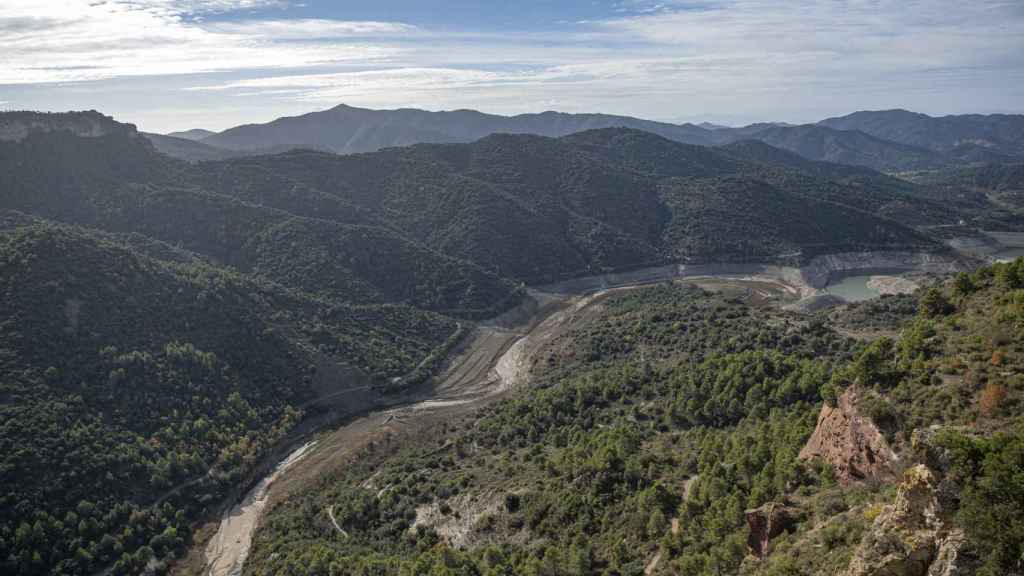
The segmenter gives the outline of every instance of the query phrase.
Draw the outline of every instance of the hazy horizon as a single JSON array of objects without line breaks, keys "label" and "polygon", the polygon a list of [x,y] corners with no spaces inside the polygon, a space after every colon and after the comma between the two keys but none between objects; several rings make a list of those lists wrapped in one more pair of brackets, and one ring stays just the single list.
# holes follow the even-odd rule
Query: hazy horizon
[{"label": "hazy horizon", "polygon": [[709,122],[736,125],[765,121],[807,122],[860,110],[903,108],[932,115],[1023,112],[1024,97],[1024,5],[993,0],[967,4],[945,0],[909,2],[717,0],[693,1],[606,0],[557,2],[530,0],[512,5],[485,5],[464,0],[433,1],[385,0],[369,4],[279,0],[127,0],[47,2],[0,0],[0,108],[56,111],[94,108],[155,133],[200,128],[216,130],[329,108],[340,103],[369,108],[471,109],[506,115],[550,110],[618,114],[668,122]]}]

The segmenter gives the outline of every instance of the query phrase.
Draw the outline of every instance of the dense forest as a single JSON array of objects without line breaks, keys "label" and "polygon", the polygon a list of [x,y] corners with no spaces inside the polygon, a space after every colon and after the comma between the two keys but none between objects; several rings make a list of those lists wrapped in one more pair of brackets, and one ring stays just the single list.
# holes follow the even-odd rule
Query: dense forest
[{"label": "dense forest", "polygon": [[[943,455],[943,474],[959,488],[943,512],[967,540],[960,552],[960,568],[986,575],[1021,573],[1024,499],[1021,406],[1024,395],[1020,330],[1024,322],[1024,260],[982,269],[920,292],[916,300],[888,298],[809,317],[754,306],[673,283],[612,296],[601,318],[553,343],[535,371],[535,386],[488,409],[397,442],[369,448],[335,472],[273,508],[259,533],[248,574],[642,574],[646,568],[660,574],[835,574],[867,549],[884,523],[875,522],[895,496],[895,484],[875,481],[842,483],[829,463],[797,458],[812,433],[822,404],[832,404],[851,385],[864,390],[858,408],[880,427],[892,445],[912,458],[914,430],[940,430],[929,450]],[[774,503],[796,509],[794,524],[772,542],[772,552],[759,562],[749,552],[747,513]],[[857,340],[838,334],[833,324],[846,331],[898,330],[898,337]],[[338,533],[323,512],[330,507],[345,534]]]},{"label": "dense forest", "polygon": [[40,221],[17,213],[6,213],[0,236],[0,368],[2,372],[0,419],[0,564],[5,574],[87,573],[113,565],[115,573],[134,573],[181,550],[195,518],[246,481],[263,456],[295,427],[313,398],[353,383],[333,381],[340,366],[354,368],[371,383],[407,373],[444,344],[457,328],[454,320],[408,307],[388,305],[354,307],[323,300],[209,265],[171,246]]},{"label": "dense forest", "polygon": [[[956,212],[914,193],[913,186],[868,170],[856,175],[823,163],[801,164],[743,152],[745,148],[719,149],[683,144],[636,130],[609,127],[556,139],[527,135],[494,135],[470,144],[422,145],[347,156],[307,151],[197,163],[180,162],[159,154],[144,138],[124,129],[85,139],[65,131],[34,132],[17,142],[0,142],[0,185],[8,191],[1,207],[114,232],[139,233],[213,258],[216,262],[303,291],[357,303],[400,303],[465,317],[491,316],[514,302],[516,283],[546,283],[574,276],[685,259],[689,261],[769,259],[803,249],[803,257],[859,249],[939,250],[937,242],[912,230],[911,226],[951,224],[974,214]],[[679,181],[701,180],[708,201],[730,202],[737,177],[753,205],[752,219],[722,235],[735,213],[700,209],[678,199]],[[761,190],[788,203],[814,202],[819,227],[788,225],[797,215],[786,209],[769,229],[757,214],[769,209]],[[736,233],[766,248],[758,252],[734,243]]]}]

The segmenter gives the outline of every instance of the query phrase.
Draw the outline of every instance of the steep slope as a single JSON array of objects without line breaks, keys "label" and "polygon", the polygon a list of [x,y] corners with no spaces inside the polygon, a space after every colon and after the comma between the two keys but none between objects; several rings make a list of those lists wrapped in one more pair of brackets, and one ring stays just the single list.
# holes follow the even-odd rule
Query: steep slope
[{"label": "steep slope", "polygon": [[[87,574],[115,564],[117,573],[140,573],[149,562],[172,557],[189,537],[192,523],[253,473],[260,460],[297,425],[309,400],[353,388],[353,381],[373,382],[410,371],[456,331],[454,321],[403,307],[341,307],[193,261],[183,264],[152,259],[116,237],[7,213],[0,238],[0,431],[0,570],[12,574]],[[337,397],[338,409],[358,409],[372,393]]]},{"label": "steep slope", "polygon": [[[846,341],[831,331],[793,324],[773,310],[747,307],[733,299],[689,287],[667,284],[646,289],[610,294],[595,307],[595,318],[554,339],[533,363],[533,385],[491,408],[402,436],[390,449],[358,453],[330,479],[296,492],[271,511],[261,525],[246,574],[273,574],[320,562],[354,574],[378,565],[394,572],[443,566],[464,572],[579,574],[638,573],[660,552],[660,573],[700,574],[735,573],[745,554],[744,506],[773,500],[788,484],[812,487],[818,480],[794,470],[799,444],[812,430],[818,384],[841,358]],[[329,507],[348,537],[338,538],[316,512]]]},{"label": "steep slope", "polygon": [[626,127],[644,130],[680,141],[704,144],[712,142],[707,130],[691,125],[680,126],[625,117],[596,114],[570,114],[549,112],[508,117],[492,115],[470,110],[435,112],[414,109],[372,110],[340,105],[329,110],[276,120],[267,124],[239,126],[203,139],[206,144],[236,150],[262,150],[286,147],[304,147],[328,150],[339,153],[367,152],[387,147],[424,143],[470,142],[495,133],[525,133],[555,137],[590,129],[613,127]]},{"label": "steep slope", "polygon": [[990,164],[969,168],[950,170],[921,175],[921,181],[929,184],[959,186],[996,192],[1019,192],[1024,191],[1024,162],[1014,164]]},{"label": "steep slope", "polygon": [[[349,215],[337,223],[325,222],[206,190],[188,183],[191,167],[159,155],[142,136],[115,134],[91,138],[87,141],[68,132],[34,133],[19,142],[0,143],[0,184],[7,192],[0,207],[116,232],[134,232],[175,244],[246,272],[346,303],[408,303],[421,308],[452,311],[470,315],[487,315],[515,300],[514,287],[468,262],[458,261],[414,243],[389,228],[379,228],[370,219],[335,202],[335,215]],[[284,228],[305,242],[280,241]],[[317,278],[327,268],[334,273],[330,283]]]},{"label": "steep slope", "polygon": [[742,140],[720,148],[731,155],[759,164],[762,168],[754,172],[761,178],[780,187],[808,197],[824,199],[891,219],[911,226],[938,226],[956,223],[962,219],[973,223],[975,217],[988,205],[974,206],[959,205],[955,208],[933,196],[931,190],[905,180],[886,175],[866,167],[811,160],[792,152],[777,148],[757,140]]},{"label": "steep slope", "polygon": [[[557,139],[526,135],[494,135],[470,144],[424,145],[342,157],[314,152],[300,152],[199,166],[197,185],[293,211],[294,200],[269,191],[288,189],[323,193],[325,201],[301,206],[304,211],[323,214],[338,210],[325,199],[334,195],[346,206],[359,206],[374,218],[441,252],[470,260],[501,275],[528,282],[544,282],[582,273],[669,261],[685,253],[695,259],[722,257],[734,260],[751,255],[744,252],[729,254],[725,234],[714,235],[724,243],[705,254],[681,251],[664,235],[668,222],[688,220],[703,230],[729,227],[730,211],[686,213],[684,204],[668,205],[659,183],[671,177],[719,179],[742,174],[749,178],[753,191],[761,182],[781,191],[792,209],[803,198],[817,206],[824,202],[828,218],[849,218],[866,226],[860,246],[876,245],[868,230],[892,230],[892,246],[916,247],[929,244],[895,222],[876,218],[902,216],[909,225],[956,222],[956,214],[907,194],[906,184],[863,169],[864,177],[843,182],[812,176],[787,166],[775,167],[738,158],[734,152],[678,143],[649,133],[626,129],[603,129],[583,132]],[[822,235],[811,240],[818,250],[829,251],[829,239]],[[718,193],[713,185],[704,191],[711,196]]]},{"label": "steep slope", "polygon": [[795,254],[808,257],[824,253],[875,250],[897,245],[927,249],[930,241],[908,229],[896,227],[866,212],[860,212],[840,205],[787,192],[764,181],[743,177],[710,179],[672,179],[661,183],[661,193],[674,216],[664,231],[666,245],[673,251],[673,257],[688,261],[763,261]]},{"label": "steep slope", "polygon": [[961,213],[966,220],[983,230],[1019,231],[1024,224],[1021,211],[1024,207],[1024,164],[1018,163],[1008,164],[988,164],[966,168],[953,168],[916,174],[911,177],[916,185],[914,195],[943,203]]},{"label": "steep slope", "polygon": [[[1011,115],[1001,114],[983,115],[975,114],[938,117],[898,109],[881,111],[860,111],[845,116],[823,120],[818,124],[840,130],[858,130],[886,140],[943,152],[952,152],[961,146],[972,145],[988,149],[995,153],[1016,156],[1024,155],[1024,115]],[[958,154],[963,155],[967,151],[961,150]]]},{"label": "steep slope", "polygon": [[900,183],[897,179],[888,177],[873,169],[867,167],[819,160],[813,160],[792,151],[769,144],[761,140],[752,138],[740,140],[721,146],[721,149],[738,158],[777,167],[784,167],[803,172],[809,175],[832,180],[859,179],[885,179],[893,183]]}]

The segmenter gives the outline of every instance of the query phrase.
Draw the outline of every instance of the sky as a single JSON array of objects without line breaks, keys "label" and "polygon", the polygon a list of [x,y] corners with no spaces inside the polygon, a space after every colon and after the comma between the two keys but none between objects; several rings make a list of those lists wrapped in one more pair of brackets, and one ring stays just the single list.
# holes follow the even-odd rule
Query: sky
[{"label": "sky", "polygon": [[345,104],[373,108],[473,109],[507,115],[548,110],[621,114],[671,122],[704,121],[735,125],[759,121],[810,122],[863,109],[905,108],[934,115],[965,113],[1024,113],[1024,0],[507,0],[480,2],[457,0],[0,0],[0,110],[98,110],[153,132],[201,128],[216,130]]}]

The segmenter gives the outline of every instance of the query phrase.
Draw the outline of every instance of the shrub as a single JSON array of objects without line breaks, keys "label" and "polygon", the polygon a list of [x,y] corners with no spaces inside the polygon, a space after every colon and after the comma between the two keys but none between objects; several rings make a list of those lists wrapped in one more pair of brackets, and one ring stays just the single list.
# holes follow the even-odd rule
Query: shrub
[{"label": "shrub", "polygon": [[990,382],[986,385],[981,394],[979,401],[979,407],[982,414],[987,417],[991,417],[997,414],[1000,410],[1007,396],[1007,392],[1004,386]]},{"label": "shrub", "polygon": [[953,307],[944,294],[937,288],[932,287],[928,290],[921,299],[920,304],[920,309],[923,314],[929,317],[934,317],[947,315],[953,311]]},{"label": "shrub", "polygon": [[869,523],[873,523],[877,517],[881,515],[882,511],[884,510],[884,506],[880,503],[876,503],[864,509],[863,514],[864,519]]}]

